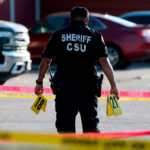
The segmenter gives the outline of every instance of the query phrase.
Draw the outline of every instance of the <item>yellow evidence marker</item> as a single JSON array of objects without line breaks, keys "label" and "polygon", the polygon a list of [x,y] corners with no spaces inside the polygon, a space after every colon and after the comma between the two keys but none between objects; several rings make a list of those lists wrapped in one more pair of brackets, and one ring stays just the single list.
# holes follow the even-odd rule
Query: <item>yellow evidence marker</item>
[{"label": "yellow evidence marker", "polygon": [[122,114],[122,112],[119,104],[117,99],[116,98],[115,94],[111,94],[107,96],[107,108],[106,113],[108,117],[113,115],[117,116]]},{"label": "yellow evidence marker", "polygon": [[36,99],[31,108],[31,111],[32,109],[34,113],[38,115],[41,109],[42,109],[44,113],[46,110],[47,99],[43,96],[41,94],[39,95],[38,95],[37,99]]}]

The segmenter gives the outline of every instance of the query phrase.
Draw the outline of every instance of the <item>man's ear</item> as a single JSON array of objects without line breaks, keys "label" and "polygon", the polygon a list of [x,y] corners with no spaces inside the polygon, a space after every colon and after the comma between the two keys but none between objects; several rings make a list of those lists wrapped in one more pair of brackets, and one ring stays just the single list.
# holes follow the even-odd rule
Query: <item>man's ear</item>
[{"label": "man's ear", "polygon": [[86,24],[88,25],[89,21],[88,17],[86,20]]}]

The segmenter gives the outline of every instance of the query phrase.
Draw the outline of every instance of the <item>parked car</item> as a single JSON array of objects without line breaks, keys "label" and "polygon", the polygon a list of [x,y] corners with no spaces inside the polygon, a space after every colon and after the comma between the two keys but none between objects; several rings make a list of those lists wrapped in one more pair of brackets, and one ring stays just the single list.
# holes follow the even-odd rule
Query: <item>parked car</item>
[{"label": "parked car", "polygon": [[150,25],[150,11],[132,11],[134,12],[129,12],[121,15],[120,17],[129,21],[131,21],[138,24],[146,25]]},{"label": "parked car", "polygon": [[29,39],[28,30],[25,26],[18,24],[10,22],[0,20],[0,84],[2,84],[8,79],[12,77],[16,76],[25,72],[31,70],[31,61],[30,54],[27,50],[27,47],[29,43]]},{"label": "parked car", "polygon": [[[136,61],[140,59],[146,59],[149,55],[150,57],[150,28],[138,26],[137,24],[127,21],[118,17],[113,16],[105,14],[91,13],[90,14],[89,22],[88,26],[93,29],[97,30],[97,31],[102,33],[109,52],[109,58],[111,63],[114,68],[122,68],[128,65],[130,63],[128,62]],[[49,38],[54,31],[68,24],[69,22],[69,14],[67,13],[56,13],[50,15],[43,20],[34,25],[30,30],[30,39],[31,41],[29,45],[29,51],[31,52],[31,56],[33,60],[36,59],[40,59],[41,57],[42,52]]]}]

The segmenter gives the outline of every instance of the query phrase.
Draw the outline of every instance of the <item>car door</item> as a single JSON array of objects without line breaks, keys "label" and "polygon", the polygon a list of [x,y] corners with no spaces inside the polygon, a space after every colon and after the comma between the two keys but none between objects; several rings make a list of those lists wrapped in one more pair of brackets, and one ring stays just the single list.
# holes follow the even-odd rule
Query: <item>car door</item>
[{"label": "car door", "polygon": [[40,60],[41,58],[42,53],[49,39],[53,32],[69,23],[68,17],[66,16],[50,16],[45,19],[45,20],[38,23],[31,28],[30,33],[30,43],[28,49],[30,51],[32,60],[34,61],[35,60]]}]

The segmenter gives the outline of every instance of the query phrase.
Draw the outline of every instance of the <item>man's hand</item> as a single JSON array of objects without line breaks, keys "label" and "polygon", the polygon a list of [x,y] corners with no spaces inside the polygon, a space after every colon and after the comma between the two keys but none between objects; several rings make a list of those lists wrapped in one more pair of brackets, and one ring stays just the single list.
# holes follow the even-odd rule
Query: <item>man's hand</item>
[{"label": "man's hand", "polygon": [[119,100],[119,98],[120,98],[118,89],[115,87],[116,88],[112,88],[111,87],[110,94],[115,94],[117,99]]},{"label": "man's hand", "polygon": [[35,94],[38,95],[42,94],[44,90],[42,89],[44,89],[43,86],[44,85],[41,85],[37,84],[35,88]]}]

